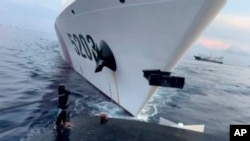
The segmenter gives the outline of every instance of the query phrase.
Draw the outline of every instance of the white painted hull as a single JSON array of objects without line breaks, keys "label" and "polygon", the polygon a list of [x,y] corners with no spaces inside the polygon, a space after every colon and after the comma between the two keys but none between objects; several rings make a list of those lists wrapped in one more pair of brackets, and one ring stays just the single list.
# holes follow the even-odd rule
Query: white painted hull
[{"label": "white painted hull", "polygon": [[204,133],[205,129],[205,125],[201,124],[202,125],[184,125],[180,123],[178,124],[168,120],[164,118],[160,117],[159,124],[162,125],[169,126],[177,128],[186,129],[184,130],[189,130],[197,132]]},{"label": "white painted hull", "polygon": [[[171,72],[184,54],[205,28],[217,14],[224,4],[226,0],[127,0],[123,5],[117,0],[77,0],[69,5],[63,11],[57,19],[55,24],[57,32],[62,48],[61,55],[72,67],[92,84],[132,114],[136,116],[144,106],[157,88],[148,85],[148,81],[143,76],[143,70],[158,69]],[[87,34],[91,36],[97,45],[103,39],[110,47],[116,60],[117,68],[116,73],[105,67],[101,72],[95,73],[96,64],[92,57],[92,61],[77,54],[75,47],[71,40],[77,42],[73,38],[74,33],[77,37],[80,33],[86,39]],[[92,43],[89,41],[87,44],[91,50]]]}]

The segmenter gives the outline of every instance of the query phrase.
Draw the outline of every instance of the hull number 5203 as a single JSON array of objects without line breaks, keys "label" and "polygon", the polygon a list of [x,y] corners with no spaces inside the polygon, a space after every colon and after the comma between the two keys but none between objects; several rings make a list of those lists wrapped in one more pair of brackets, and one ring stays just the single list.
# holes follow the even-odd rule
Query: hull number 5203
[{"label": "hull number 5203", "polygon": [[98,52],[99,52],[97,44],[94,42],[93,38],[89,35],[83,36],[82,34],[76,35],[77,34],[72,34],[68,33],[67,35],[68,35],[70,42],[74,45],[76,53],[80,56],[86,59],[89,59],[91,62],[94,58],[95,63],[96,62],[98,61]]}]

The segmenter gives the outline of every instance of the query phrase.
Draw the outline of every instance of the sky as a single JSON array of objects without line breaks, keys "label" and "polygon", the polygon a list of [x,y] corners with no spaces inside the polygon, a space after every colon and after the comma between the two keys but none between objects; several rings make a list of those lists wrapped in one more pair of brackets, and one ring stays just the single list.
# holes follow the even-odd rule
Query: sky
[{"label": "sky", "polygon": [[250,7],[249,9],[250,4],[250,0],[228,0],[225,6],[219,14],[215,19],[208,27],[202,35],[197,41],[191,49],[189,53],[190,54],[194,55],[199,53],[204,54],[216,56],[224,56],[224,61],[226,64],[242,66],[243,67],[248,67],[250,64]]},{"label": "sky", "polygon": [[[188,53],[190,56],[198,54],[205,54],[215,56],[224,56],[224,62],[228,64],[244,66],[250,66],[250,7],[250,0],[228,0],[225,6],[219,14],[215,19],[208,27],[197,41],[189,51]],[[60,12],[61,3],[65,0],[0,0],[0,24],[11,25],[34,30],[52,33],[55,33],[54,28],[54,23],[56,18]]]},{"label": "sky", "polygon": [[61,0],[1,0],[0,3],[0,24],[12,25],[15,26],[39,31],[46,32],[54,33],[54,25],[56,17],[57,17],[60,12]]}]

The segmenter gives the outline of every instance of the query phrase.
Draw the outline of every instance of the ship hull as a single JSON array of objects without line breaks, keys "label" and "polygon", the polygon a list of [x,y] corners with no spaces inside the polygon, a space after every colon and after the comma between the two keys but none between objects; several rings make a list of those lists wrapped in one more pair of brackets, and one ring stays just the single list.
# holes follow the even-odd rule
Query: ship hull
[{"label": "ship hull", "polygon": [[[92,84],[106,95],[133,115],[136,116],[154,93],[157,87],[153,86],[149,86],[148,82],[143,76],[143,70],[158,69],[163,71],[172,72],[174,68],[184,54],[219,11],[225,2],[224,0],[157,0],[153,1],[145,0],[141,0],[127,1],[123,4],[118,1],[112,0],[107,0],[103,1],[93,0],[89,1],[85,0],[77,0],[68,5],[57,18],[55,25],[56,31],[61,47],[61,56],[71,67]],[[98,58],[98,54],[96,50],[100,49],[100,41],[105,41],[110,48],[114,56],[116,64],[116,70],[114,71],[105,66],[100,72],[95,73]]]},{"label": "ship hull", "polygon": [[203,58],[199,56],[194,56],[195,59],[199,61],[211,62],[214,63],[223,64],[223,62],[221,61],[211,60]]}]

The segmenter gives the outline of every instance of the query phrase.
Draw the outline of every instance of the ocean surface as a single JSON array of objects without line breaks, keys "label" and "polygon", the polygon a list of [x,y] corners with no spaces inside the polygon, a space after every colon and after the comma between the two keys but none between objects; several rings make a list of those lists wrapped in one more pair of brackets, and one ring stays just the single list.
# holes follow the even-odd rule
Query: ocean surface
[{"label": "ocean surface", "polygon": [[[31,137],[42,134],[46,130],[50,129],[55,119],[55,109],[57,105],[57,100],[52,100],[44,101],[3,111],[1,109],[29,102],[57,97],[57,88],[58,84],[65,84],[73,92],[70,100],[72,104],[71,108],[73,117],[81,114],[85,114],[89,116],[97,115],[101,112],[107,112],[111,117],[126,118],[130,118],[126,112],[108,99],[91,85],[75,71],[69,68],[61,58],[59,54],[59,44],[54,34],[46,33],[13,27],[4,25],[0,25],[0,141],[29,141]],[[160,117],[168,119],[175,122],[181,122],[185,124],[205,124],[206,127],[205,132],[229,140],[229,124],[245,124],[250,123],[250,69],[233,66],[197,61],[189,57],[183,59],[174,71],[174,75],[186,77],[186,83],[184,89],[160,88],[148,103],[137,118],[148,122],[157,123]]]}]

